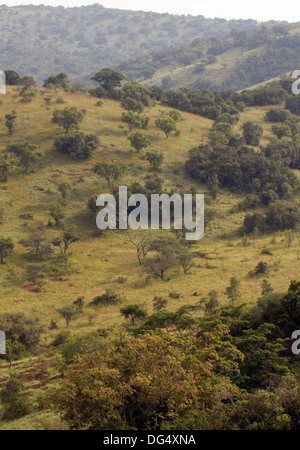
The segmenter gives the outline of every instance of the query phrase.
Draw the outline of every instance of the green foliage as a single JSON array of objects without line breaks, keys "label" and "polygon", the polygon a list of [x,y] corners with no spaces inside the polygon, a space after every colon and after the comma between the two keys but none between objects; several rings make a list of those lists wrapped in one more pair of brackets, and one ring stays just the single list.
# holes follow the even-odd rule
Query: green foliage
[{"label": "green foliage", "polygon": [[281,139],[284,137],[290,137],[292,136],[292,132],[290,127],[288,124],[280,123],[272,126],[272,130],[275,135],[280,139]]},{"label": "green foliage", "polygon": [[146,137],[143,133],[137,132],[128,137],[132,147],[139,153],[141,149],[145,148],[152,144],[152,141]]},{"label": "green foliage", "polygon": [[247,145],[251,145],[258,146],[259,144],[260,139],[263,133],[263,131],[262,127],[252,122],[248,121],[243,124],[243,136],[245,139]]},{"label": "green foliage", "polygon": [[159,311],[167,307],[169,301],[161,297],[155,296],[153,300],[153,307],[154,311]]},{"label": "green foliage", "polygon": [[68,89],[69,85],[69,82],[68,75],[65,73],[62,72],[58,74],[54,76],[55,75],[52,75],[46,79],[45,78],[43,86],[46,87],[51,87],[51,85],[60,87],[65,90]]},{"label": "green foliage", "polygon": [[152,152],[147,152],[146,155],[146,159],[149,163],[151,166],[151,170],[154,171],[159,171],[160,168],[163,162],[164,157],[162,153]]},{"label": "green foliage", "polygon": [[54,145],[57,151],[61,153],[69,155],[72,159],[82,161],[89,160],[92,156],[94,151],[98,148],[99,144],[99,140],[97,136],[92,134],[86,135],[83,133],[71,133],[59,137],[54,141]]},{"label": "green foliage", "polygon": [[[56,237],[56,238],[52,240],[52,245],[56,247],[59,247],[62,255],[66,254],[68,250],[70,245],[79,240],[77,229],[73,227],[65,231],[61,237]],[[55,211],[55,217],[59,217],[61,216],[57,215]],[[64,219],[63,218],[62,216],[60,220]]]},{"label": "green foliage", "polygon": [[142,102],[133,98],[129,97],[125,97],[122,102],[121,105],[124,109],[128,111],[132,111],[138,113],[142,113],[144,109],[144,106]]},{"label": "green foliage", "polygon": [[14,86],[19,84],[20,76],[18,73],[13,70],[7,70],[5,71],[6,83],[7,85]]},{"label": "green foliage", "polygon": [[118,161],[116,163],[112,164],[108,163],[104,161],[101,161],[96,164],[93,169],[93,172],[100,176],[100,177],[105,179],[107,183],[109,188],[112,189],[117,181],[123,177],[126,173],[126,166]]},{"label": "green foliage", "polygon": [[8,238],[0,237],[0,260],[1,264],[4,264],[6,262],[4,261],[13,251],[14,247],[14,243],[12,239],[10,238]]},{"label": "green foliage", "polygon": [[121,118],[122,122],[123,122],[127,123],[130,133],[133,129],[134,128],[142,128],[143,126],[143,120],[141,116],[136,112],[130,111],[126,112],[123,112]]},{"label": "green foliage", "polygon": [[124,301],[125,299],[123,296],[117,293],[112,289],[106,289],[106,291],[103,295],[96,297],[90,302],[90,306],[103,306],[116,305]]},{"label": "green foliage", "polygon": [[54,219],[56,228],[57,227],[60,227],[63,223],[63,219],[65,218],[65,214],[61,208],[62,207],[58,204],[53,204],[51,205],[50,206],[49,211],[52,218]]},{"label": "green foliage", "polygon": [[236,191],[245,190],[260,195],[261,201],[267,203],[279,197],[292,193],[297,184],[297,180],[292,172],[287,165],[284,155],[273,157],[269,153],[268,148],[266,148],[265,153],[258,153],[248,147],[243,147],[235,149],[221,145],[216,148],[206,145],[200,145],[199,148],[192,149],[189,154],[189,159],[186,163],[186,169],[190,175],[200,182],[208,182],[210,178],[217,176],[221,185]]},{"label": "green foliage", "polygon": [[74,305],[70,305],[72,306],[66,306],[57,310],[58,313],[65,319],[67,329],[69,326],[70,322],[78,318],[80,312],[78,308],[74,307]]},{"label": "green foliage", "polygon": [[24,416],[30,412],[30,406],[27,397],[23,394],[24,386],[18,379],[16,376],[12,375],[1,390],[0,393],[0,397],[4,408],[3,415],[3,419],[10,420],[17,419]]},{"label": "green foliage", "polygon": [[39,318],[30,318],[26,317],[23,313],[5,313],[0,316],[0,329],[4,331],[6,335],[6,339],[11,341],[12,343],[16,342],[24,346],[26,350],[31,350],[35,348],[40,341],[40,336],[44,330],[40,323]]},{"label": "green foliage", "polygon": [[274,202],[270,207],[267,213],[266,219],[266,223],[271,229],[275,230],[279,230],[294,229],[300,221],[300,213],[299,208],[295,205],[289,202],[284,200],[279,200],[281,201]]},{"label": "green foliage", "polygon": [[20,142],[12,144],[7,146],[7,151],[13,154],[17,157],[19,166],[20,166],[24,169],[27,174],[30,168],[38,159],[42,157],[42,153],[36,150],[38,150],[36,145],[29,144],[28,142]]},{"label": "green foliage", "polygon": [[24,86],[25,87],[21,90],[19,94],[21,98],[21,103],[28,103],[32,102],[35,97],[36,97],[37,93],[35,89],[31,89]]},{"label": "green foliage", "polygon": [[238,301],[241,297],[240,282],[236,277],[232,277],[230,281],[230,283],[225,292],[231,303],[232,302],[233,303]]},{"label": "green foliage", "polygon": [[15,128],[15,123],[14,123],[17,117],[16,113],[14,110],[10,113],[12,114],[6,114],[5,117],[5,124],[8,130],[8,132],[10,136],[12,135]]},{"label": "green foliage", "polygon": [[140,306],[135,304],[131,304],[124,307],[120,309],[120,311],[121,315],[125,317],[125,319],[130,319],[131,325],[132,327],[136,326],[136,320],[141,320],[146,318],[147,314],[145,310],[141,307]]},{"label": "green foliage", "polygon": [[62,110],[55,110],[52,117],[52,123],[57,124],[63,128],[67,134],[72,129],[77,129],[79,124],[83,119],[83,112],[78,110],[76,107],[69,107]]},{"label": "green foliage", "polygon": [[167,139],[169,137],[170,133],[177,130],[175,121],[173,118],[169,117],[170,118],[160,118],[155,121],[155,125],[165,133]]}]

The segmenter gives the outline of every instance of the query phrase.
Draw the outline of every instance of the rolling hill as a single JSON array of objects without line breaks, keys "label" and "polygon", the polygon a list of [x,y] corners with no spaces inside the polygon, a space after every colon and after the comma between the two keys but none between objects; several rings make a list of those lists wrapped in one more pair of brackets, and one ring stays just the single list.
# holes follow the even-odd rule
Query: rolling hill
[{"label": "rolling hill", "polygon": [[[269,266],[268,280],[277,292],[285,292],[291,279],[299,277],[299,248],[295,241],[287,252],[285,235],[281,232],[244,238],[237,232],[243,224],[245,212],[237,209],[237,204],[244,199],[244,193],[234,193],[223,187],[215,200],[208,201],[208,207],[213,206],[218,212],[217,218],[210,223],[204,239],[196,244],[193,249],[198,255],[191,271],[185,275],[177,268],[171,270],[166,283],[154,278],[147,284],[143,267],[138,264],[135,247],[113,232],[99,233],[87,207],[88,198],[107,191],[107,186],[91,169],[99,161],[115,162],[120,161],[127,165],[127,174],[122,182],[128,185],[133,182],[143,184],[153,177],[143,149],[140,154],[132,151],[128,139],[129,133],[127,127],[121,120],[122,109],[119,102],[107,98],[100,102],[86,93],[74,93],[35,88],[36,96],[32,103],[20,103],[19,87],[9,87],[7,95],[2,97],[1,112],[2,117],[14,110],[17,117],[13,135],[9,137],[2,121],[0,133],[0,150],[2,159],[8,145],[25,139],[43,152],[43,157],[36,162],[31,173],[26,173],[19,167],[15,167],[6,182],[0,185],[1,237],[11,237],[15,244],[14,252],[0,270],[1,296],[1,313],[20,313],[39,320],[44,329],[41,345],[34,353],[11,364],[31,401],[30,413],[16,420],[3,420],[0,424],[1,429],[57,429],[66,427],[58,415],[49,409],[42,399],[61,383],[63,370],[55,345],[50,345],[59,336],[63,339],[66,323],[58,311],[83,296],[85,306],[82,314],[68,326],[72,340],[95,330],[109,330],[125,326],[119,305],[92,307],[88,304],[93,298],[103,295],[109,288],[126,298],[122,304],[135,303],[151,311],[154,296],[168,298],[170,311],[175,312],[180,306],[196,304],[197,300],[214,290],[218,291],[221,305],[227,305],[226,288],[232,276],[241,279],[244,303],[254,304],[261,293],[262,278],[248,276],[260,260]],[[171,109],[158,103],[153,103],[144,110],[150,120],[148,128],[143,131],[152,142],[152,148],[163,153],[164,161],[159,176],[163,182],[164,188],[171,191],[186,192],[193,188],[200,192],[207,192],[207,185],[200,184],[188,176],[184,167],[190,149],[206,143],[214,121],[181,111],[183,120],[178,123],[179,134],[173,134],[167,139],[155,125],[155,120],[165,115]],[[84,110],[84,120],[80,126],[81,132],[94,134],[100,139],[100,144],[92,159],[84,162],[75,161],[55,151],[52,143],[63,131],[51,121],[54,110],[75,107]],[[66,264],[60,264],[58,247],[44,261],[31,260],[26,245],[29,236],[39,231],[51,242],[64,228],[51,225],[50,205],[62,202],[59,187],[62,182],[70,184],[69,197],[63,206],[66,227],[77,226],[80,238],[72,246]],[[234,126],[236,132],[241,132],[242,125],[250,120],[263,127],[262,145],[267,145],[274,136],[270,124],[264,120],[270,106],[247,108],[240,113],[239,120]],[[0,360],[0,386],[4,385],[10,374],[8,363]],[[90,314],[94,320],[89,323]],[[275,105],[279,110],[283,105]]]},{"label": "rolling hill", "polygon": [[191,42],[194,38],[206,38],[212,36],[224,35],[234,28],[241,30],[257,29],[259,25],[255,20],[241,20],[207,19],[202,16],[178,16],[148,12],[107,9],[97,4],[91,6],[76,8],[70,8],[43,6],[28,6],[8,7],[3,4],[0,8],[0,64],[2,70],[14,69],[22,75],[32,74],[40,84],[51,73],[67,72],[73,80],[87,84],[90,76],[96,71],[105,67],[111,67],[128,60],[168,46],[180,45]]},{"label": "rolling hill", "polygon": [[225,37],[213,37],[206,39],[195,39],[192,43],[181,46],[174,46],[155,52],[150,55],[140,57],[129,62],[120,64],[118,68],[124,72],[128,79],[136,79],[148,85],[157,85],[167,89],[186,87],[194,89],[237,90],[244,89],[284,74],[298,68],[300,64],[298,50],[300,43],[300,24],[277,24],[268,29],[264,24],[260,29],[249,31],[232,30],[230,34]]}]

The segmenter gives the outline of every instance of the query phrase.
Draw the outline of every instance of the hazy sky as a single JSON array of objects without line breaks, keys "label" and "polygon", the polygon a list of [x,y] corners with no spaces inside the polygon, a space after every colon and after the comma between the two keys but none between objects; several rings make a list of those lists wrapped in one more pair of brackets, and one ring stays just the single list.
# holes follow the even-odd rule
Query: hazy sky
[{"label": "hazy sky", "polygon": [[55,6],[59,5],[68,6],[78,6],[99,3],[106,7],[137,10],[163,12],[167,12],[175,14],[182,14],[203,15],[206,17],[219,17],[228,19],[251,18],[259,20],[286,20],[292,22],[300,21],[300,4],[299,0],[210,0],[112,0],[104,0],[97,2],[93,0],[22,0],[17,1],[13,0],[4,0],[4,3],[9,6],[24,4],[45,4]]}]

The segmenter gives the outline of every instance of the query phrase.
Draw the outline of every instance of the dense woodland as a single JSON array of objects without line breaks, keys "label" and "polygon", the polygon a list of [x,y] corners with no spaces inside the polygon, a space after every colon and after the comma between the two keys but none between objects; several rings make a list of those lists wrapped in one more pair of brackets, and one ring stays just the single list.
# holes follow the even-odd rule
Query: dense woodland
[{"label": "dense woodland", "polygon": [[179,16],[149,12],[108,9],[98,4],[89,6],[71,8],[44,6],[28,6],[8,7],[3,4],[0,8],[0,26],[1,40],[0,45],[2,70],[11,67],[23,74],[30,73],[35,76],[39,84],[51,71],[54,73],[67,72],[73,80],[80,82],[87,83],[91,73],[106,66],[111,67],[135,57],[172,45],[179,45],[190,42],[195,38],[200,38],[227,34],[233,27],[243,31],[259,27],[255,20],[242,20],[206,19],[202,16]]}]

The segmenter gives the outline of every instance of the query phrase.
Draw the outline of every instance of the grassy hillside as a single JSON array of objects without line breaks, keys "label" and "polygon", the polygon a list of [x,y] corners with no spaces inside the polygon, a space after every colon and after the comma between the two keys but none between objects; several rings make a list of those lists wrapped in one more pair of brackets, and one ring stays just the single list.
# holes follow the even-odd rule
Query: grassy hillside
[{"label": "grassy hillside", "polygon": [[1,66],[2,70],[14,69],[24,75],[28,73],[32,74],[40,83],[52,73],[67,72],[74,81],[87,82],[92,73],[104,67],[109,67],[155,50],[159,50],[169,45],[181,45],[197,38],[227,34],[233,27],[241,30],[258,28],[257,22],[252,20],[240,20],[206,19],[202,16],[195,17],[189,16],[178,16],[148,12],[107,9],[97,4],[90,6],[75,8],[71,8],[43,6],[28,6],[8,7],[3,4],[0,8],[0,36]]},{"label": "grassy hillside", "polygon": [[120,65],[120,69],[130,78],[142,80],[145,84],[163,86],[164,89],[187,87],[198,89],[234,90],[244,89],[284,74],[295,69],[300,65],[297,50],[300,41],[299,24],[281,24],[269,29],[264,26],[257,30],[245,31],[232,30],[230,34],[224,38],[214,37],[206,39],[195,39],[191,44],[165,49],[137,59]]},{"label": "grassy hillside", "polygon": [[[125,322],[120,313],[120,306],[91,308],[86,305],[96,296],[102,295],[108,287],[127,298],[126,303],[135,303],[145,307],[151,314],[154,295],[169,299],[169,307],[172,312],[186,304],[192,305],[213,290],[217,290],[222,304],[228,303],[225,291],[231,277],[237,277],[241,282],[244,302],[254,303],[260,295],[262,278],[249,278],[248,273],[262,260],[270,265],[268,280],[277,292],[285,292],[291,280],[298,278],[300,261],[298,241],[287,251],[285,235],[279,233],[251,238],[246,242],[237,234],[246,213],[232,213],[232,209],[244,196],[222,189],[216,200],[209,201],[218,212],[218,217],[208,226],[204,238],[193,248],[203,255],[195,260],[195,267],[185,275],[178,269],[171,271],[167,282],[152,279],[148,285],[143,268],[138,265],[135,248],[122,240],[119,232],[106,232],[100,235],[87,207],[87,201],[92,195],[107,192],[107,186],[91,171],[96,162],[104,160],[111,162],[119,160],[127,165],[128,173],[121,183],[144,182],[151,176],[144,150],[138,155],[130,149],[127,126],[120,120],[122,110],[119,102],[104,99],[100,107],[96,105],[96,99],[86,94],[75,94],[59,91],[51,92],[51,102],[48,107],[42,99],[50,93],[44,89],[37,89],[37,98],[30,104],[21,104],[17,96],[19,88],[10,87],[6,96],[1,96],[1,118],[15,109],[17,117],[15,133],[9,138],[2,119],[0,133],[0,150],[2,157],[7,145],[17,140],[25,140],[38,146],[45,156],[36,163],[33,173],[26,174],[19,168],[14,169],[7,182],[0,185],[0,208],[4,211],[0,232],[0,237],[12,237],[16,249],[5,265],[0,265],[1,313],[23,312],[30,317],[38,317],[45,329],[42,339],[42,346],[37,355],[13,363],[13,370],[25,385],[33,405],[32,412],[24,418],[0,423],[0,429],[55,429],[65,427],[54,413],[39,409],[39,399],[56,385],[60,379],[55,350],[47,346],[59,332],[65,329],[65,322],[56,310],[70,304],[80,296],[85,297],[84,313],[68,327],[72,336],[101,328],[119,326]],[[178,123],[180,136],[171,135],[168,140],[155,126],[154,121],[169,109],[156,103],[145,111],[150,120],[149,128],[143,132],[153,141],[153,148],[163,152],[164,160],[159,176],[163,181],[165,189],[186,192],[193,186],[200,192],[206,192],[206,186],[198,184],[188,176],[183,168],[190,149],[206,142],[213,121],[192,114],[182,113],[184,120]],[[50,240],[62,231],[48,225],[50,204],[60,201],[58,185],[62,180],[72,185],[71,194],[64,209],[66,213],[65,226],[77,225],[80,239],[70,247],[71,256],[67,267],[56,268],[57,273],[43,275],[38,269],[39,263],[32,263],[26,256],[27,251],[22,244],[35,229],[42,230]],[[80,128],[83,132],[97,134],[101,143],[92,160],[80,163],[57,153],[53,147],[53,139],[63,132],[50,121],[54,110],[74,106],[87,111]],[[248,108],[240,114],[240,120],[235,127],[238,132],[245,121],[253,120],[263,127],[262,145],[267,144],[272,135],[271,126],[263,120],[270,107]],[[7,379],[9,373],[7,361],[0,361],[0,385]],[[50,320],[57,322],[58,330],[49,330]],[[89,326],[88,317],[89,313],[96,314],[94,322]],[[169,293],[177,294],[178,299],[169,297]],[[62,96],[65,104],[56,103]],[[270,254],[261,254],[267,248]]]}]

